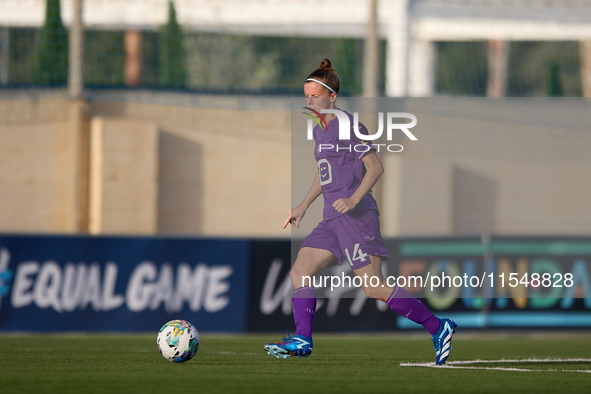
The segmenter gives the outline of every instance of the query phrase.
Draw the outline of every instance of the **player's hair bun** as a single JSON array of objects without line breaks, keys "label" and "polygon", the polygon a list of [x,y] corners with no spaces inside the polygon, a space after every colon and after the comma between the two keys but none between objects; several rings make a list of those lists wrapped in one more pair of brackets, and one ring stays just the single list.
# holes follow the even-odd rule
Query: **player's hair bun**
[{"label": "player's hair bun", "polygon": [[330,71],[334,72],[334,70],[330,61],[330,60],[325,58],[325,59],[322,60],[320,64],[319,69],[325,71]]},{"label": "player's hair bun", "polygon": [[340,84],[338,76],[331,64],[330,60],[325,58],[322,61],[319,68],[314,71],[307,77],[306,81],[309,79],[315,79],[320,81],[324,83],[330,87],[327,91],[332,91],[329,89],[332,89],[333,92],[338,93],[340,88]]}]

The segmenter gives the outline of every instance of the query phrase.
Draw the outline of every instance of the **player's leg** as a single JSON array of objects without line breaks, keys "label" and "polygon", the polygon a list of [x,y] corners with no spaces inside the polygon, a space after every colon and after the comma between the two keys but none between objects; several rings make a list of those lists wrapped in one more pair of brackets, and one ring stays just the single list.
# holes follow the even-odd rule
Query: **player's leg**
[{"label": "player's leg", "polygon": [[312,277],[324,269],[330,267],[337,260],[334,254],[328,250],[310,247],[302,247],[290,272],[290,276],[294,287],[294,295],[292,299],[294,319],[296,330],[295,336],[299,335],[310,338],[312,335],[313,320],[317,303],[315,290],[311,282]]},{"label": "player's leg", "polygon": [[379,220],[376,211],[365,211],[348,215],[344,215],[341,220],[335,220],[333,224],[335,233],[339,236],[341,247],[355,274],[363,278],[364,291],[368,297],[379,299],[387,303],[392,310],[421,325],[431,334],[436,352],[436,363],[441,364],[445,362],[451,349],[451,338],[456,325],[451,319],[439,319],[426,307],[406,290],[397,286],[389,286],[382,274],[382,260],[389,258],[380,230]]},{"label": "player's leg", "polygon": [[444,318],[442,319],[437,318],[432,312],[410,293],[403,288],[396,286],[390,287],[383,275],[382,270],[382,258],[378,256],[369,256],[371,262],[367,265],[354,270],[354,273],[364,279],[362,282],[364,292],[368,297],[378,299],[387,303],[392,310],[402,315],[413,322],[420,324],[431,334],[436,354],[436,364],[444,364],[451,352],[451,340],[457,326],[453,320]]},{"label": "player's leg", "polygon": [[312,351],[312,328],[316,305],[316,295],[310,279],[319,272],[335,263],[340,253],[336,236],[321,222],[304,241],[290,272],[290,276],[295,289],[292,300],[294,319],[297,331],[293,337],[284,338],[281,342],[265,344],[264,348],[269,355],[273,355],[278,358],[286,358],[294,355],[308,357]]},{"label": "player's leg", "polygon": [[335,255],[329,250],[312,247],[303,246],[299,251],[296,260],[293,265],[290,274],[291,280],[295,290],[302,287],[311,287],[311,282],[306,279],[315,275],[324,269],[333,265],[336,261]]},{"label": "player's leg", "polygon": [[338,235],[345,254],[355,274],[363,278],[363,290],[368,297],[382,300],[388,304],[391,309],[411,320],[424,326],[432,336],[439,330],[439,321],[425,306],[407,291],[394,285],[389,286],[383,275],[382,268],[382,260],[390,258],[380,232],[380,225],[377,212],[369,210],[349,215],[345,215],[340,222],[334,222],[337,227],[335,231]]},{"label": "player's leg", "polygon": [[381,300],[387,303],[392,310],[421,325],[432,335],[436,334],[439,329],[439,320],[433,313],[411,294],[403,288],[396,286],[389,286],[383,275],[382,268],[382,261],[381,257],[375,256],[370,256],[370,264],[354,270],[355,275],[368,279],[362,281],[364,292],[368,297]]},{"label": "player's leg", "polygon": [[371,254],[368,258],[370,263],[359,268],[354,267],[353,271],[357,277],[358,276],[364,280],[361,281],[364,292],[367,297],[380,300],[387,302],[388,299],[394,288],[389,286],[382,272],[382,258]]}]

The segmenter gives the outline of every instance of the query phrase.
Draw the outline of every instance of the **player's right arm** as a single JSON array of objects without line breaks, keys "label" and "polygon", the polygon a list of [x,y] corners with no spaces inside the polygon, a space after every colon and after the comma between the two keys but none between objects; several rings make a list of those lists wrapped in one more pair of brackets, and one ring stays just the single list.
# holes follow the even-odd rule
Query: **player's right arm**
[{"label": "player's right arm", "polygon": [[310,189],[302,202],[297,206],[293,208],[288,212],[288,216],[284,224],[283,229],[285,229],[290,222],[293,225],[297,228],[299,228],[299,223],[303,218],[308,208],[317,197],[322,193],[318,171],[317,171],[314,179]]}]

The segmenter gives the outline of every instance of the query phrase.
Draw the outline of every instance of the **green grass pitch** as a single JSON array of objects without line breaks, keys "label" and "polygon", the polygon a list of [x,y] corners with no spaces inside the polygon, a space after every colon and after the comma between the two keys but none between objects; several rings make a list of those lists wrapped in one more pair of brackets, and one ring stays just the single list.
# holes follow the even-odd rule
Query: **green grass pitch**
[{"label": "green grass pitch", "polygon": [[[401,363],[422,363],[434,361],[434,351],[429,337],[411,333],[391,335],[365,334],[356,336],[319,334],[314,337],[314,352],[308,359],[290,358],[281,361],[265,354],[263,343],[280,339],[272,335],[225,336],[202,334],[200,351],[194,359],[182,364],[171,363],[160,356],[155,343],[155,335],[0,335],[0,393],[156,393],[177,392],[214,393],[340,393],[496,393],[509,392],[538,393],[582,393],[591,391],[591,373],[583,372],[591,370],[591,335],[547,334],[478,335],[458,333],[454,336],[452,358],[448,361],[518,359],[551,359],[555,361],[537,362],[529,361],[506,363],[448,364],[479,369],[435,368],[419,366],[401,366]],[[480,368],[515,368],[521,371]],[[581,358],[587,361],[571,361]]]}]

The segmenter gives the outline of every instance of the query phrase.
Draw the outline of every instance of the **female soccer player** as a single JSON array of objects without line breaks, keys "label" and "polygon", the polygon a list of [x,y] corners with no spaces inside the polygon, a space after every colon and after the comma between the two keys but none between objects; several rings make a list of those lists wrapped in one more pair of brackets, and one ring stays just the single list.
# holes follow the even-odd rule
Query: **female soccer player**
[{"label": "female soccer player", "polygon": [[[264,348],[268,354],[282,359],[293,355],[308,357],[312,351],[312,327],[316,304],[315,288],[303,285],[302,276],[311,277],[338,261],[347,260],[356,276],[379,277],[379,284],[375,287],[363,282],[366,296],[386,302],[392,310],[421,325],[431,334],[436,353],[436,364],[443,364],[450,354],[452,337],[456,325],[451,319],[438,319],[419,301],[403,288],[388,285],[382,273],[382,260],[387,260],[389,256],[380,232],[378,207],[370,191],[383,173],[383,167],[370,141],[360,140],[351,129],[351,140],[339,140],[339,121],[334,121],[336,115],[329,113],[324,116],[329,127],[316,126],[313,131],[315,143],[315,156],[318,166],[311,188],[301,203],[289,211],[284,227],[290,224],[298,228],[309,206],[322,193],[324,197],[323,219],[302,244],[290,274],[295,291],[292,301],[296,332],[293,337],[284,338],[281,342],[265,344]],[[319,68],[310,74],[304,84],[305,99],[308,108],[319,113],[323,109],[337,109],[336,102],[340,85],[339,80],[328,59],[323,59]],[[367,131],[360,123],[360,132],[367,135]],[[352,115],[345,112],[350,119],[350,125],[354,124]],[[349,149],[352,145],[358,149]]]}]

